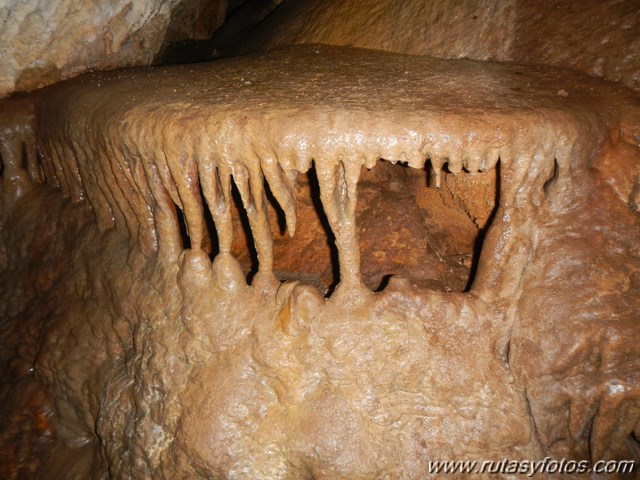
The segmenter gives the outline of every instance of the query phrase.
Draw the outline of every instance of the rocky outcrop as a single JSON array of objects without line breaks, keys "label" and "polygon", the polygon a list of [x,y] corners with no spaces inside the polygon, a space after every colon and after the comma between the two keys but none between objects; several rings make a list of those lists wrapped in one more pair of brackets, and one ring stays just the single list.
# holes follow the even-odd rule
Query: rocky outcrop
[{"label": "rocky outcrop", "polygon": [[109,69],[131,66],[150,65],[165,42],[190,38],[203,38],[211,35],[224,19],[226,8],[226,1],[204,1],[186,2],[182,0],[109,1],[63,0],[54,2],[10,0],[0,7],[0,98],[16,91],[30,91],[92,69]]}]

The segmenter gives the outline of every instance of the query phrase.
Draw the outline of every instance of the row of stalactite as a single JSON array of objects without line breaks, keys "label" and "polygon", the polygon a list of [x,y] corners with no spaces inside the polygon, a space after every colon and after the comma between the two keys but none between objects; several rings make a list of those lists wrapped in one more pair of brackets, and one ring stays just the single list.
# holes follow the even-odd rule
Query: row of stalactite
[{"label": "row of stalactite", "polygon": [[[288,233],[293,236],[296,228],[296,183],[298,172],[291,165],[315,166],[323,208],[334,235],[339,257],[340,281],[344,287],[362,288],[358,231],[355,219],[358,180],[362,168],[373,168],[379,157],[371,152],[341,150],[339,155],[283,162],[273,151],[235,147],[233,142],[246,143],[244,136],[229,137],[225,145],[208,140],[201,132],[189,132],[177,128],[151,129],[140,120],[136,123],[101,122],[95,111],[86,121],[72,122],[67,110],[47,105],[46,99],[35,120],[32,107],[10,127],[3,131],[1,147],[5,177],[23,172],[22,159],[26,155],[27,176],[36,182],[44,179],[74,201],[89,201],[101,229],[117,228],[136,240],[146,254],[152,255],[159,250],[175,259],[183,249],[177,207],[183,214],[191,248],[201,249],[206,239],[205,207],[214,221],[220,254],[229,254],[232,246],[232,181],[236,186],[249,222],[259,262],[258,274],[264,277],[273,274],[273,240],[267,214],[266,182],[285,214]],[[477,145],[470,153],[458,152],[454,155],[410,154],[407,164],[422,169],[429,160],[435,172],[437,187],[444,165],[451,172],[487,170],[495,167],[500,158],[502,166],[508,149]],[[520,155],[510,162],[506,175],[514,180],[506,184],[519,187],[505,197],[514,199],[526,178],[548,177],[548,160],[558,156],[551,136],[540,141],[546,148],[536,147],[536,152]]]}]

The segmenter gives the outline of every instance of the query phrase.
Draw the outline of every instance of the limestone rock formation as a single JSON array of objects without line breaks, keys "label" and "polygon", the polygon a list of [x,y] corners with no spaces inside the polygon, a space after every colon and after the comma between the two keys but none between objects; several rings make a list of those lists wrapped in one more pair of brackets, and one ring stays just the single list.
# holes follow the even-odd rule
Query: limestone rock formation
[{"label": "limestone rock formation", "polygon": [[[633,149],[640,126],[638,100],[626,89],[561,71],[397,55],[364,50],[313,45],[216,63],[83,76],[39,93],[33,114],[18,116],[29,128],[6,132],[5,146],[39,145],[42,172],[8,163],[30,187],[3,191],[8,225],[34,244],[45,221],[22,213],[44,211],[56,186],[62,194],[49,208],[66,233],[49,268],[25,268],[22,257],[7,254],[5,275],[23,274],[17,306],[4,297],[5,315],[22,319],[6,341],[35,328],[41,339],[14,358],[14,378],[43,385],[53,403],[47,422],[62,451],[94,449],[88,469],[137,478],[234,477],[240,472],[253,478],[416,478],[427,474],[429,459],[540,458],[548,454],[585,458],[629,458],[636,436],[639,404],[638,352],[624,337],[638,338],[638,220],[629,200],[620,199],[603,182],[605,156],[628,152],[623,175],[632,175],[640,157]],[[483,247],[473,288],[467,293],[443,293],[397,278],[375,295],[362,282],[356,204],[361,170],[380,168],[379,159],[432,170],[437,188],[444,170],[461,174],[499,168],[499,206]],[[297,221],[296,178],[315,166],[320,202],[337,247],[340,284],[328,299],[298,280],[280,283],[273,272],[274,258],[265,186],[285,214],[289,235],[302,227]],[[232,182],[246,212],[259,264],[250,287],[233,255]],[[603,251],[574,239],[615,219],[621,218],[614,238],[602,234]],[[568,271],[603,256],[596,277],[572,274],[571,294],[562,293]],[[576,215],[595,192],[603,209],[597,217]],[[206,234],[217,238],[213,264],[203,249]],[[58,264],[68,243],[74,245],[71,268]],[[14,251],[15,241],[4,235],[5,251]],[[205,210],[216,230],[207,232]],[[569,330],[559,335],[558,318]],[[37,308],[23,310],[29,297]],[[556,90],[560,78],[567,94]],[[55,468],[61,454],[49,458]],[[540,309],[540,294],[549,302]]]},{"label": "limestone rock formation", "polygon": [[479,2],[468,0],[455,2],[414,0],[405,1],[381,0],[372,5],[366,0],[288,0],[245,41],[245,50],[276,47],[293,43],[323,43],[371,48],[411,54],[423,54],[446,58],[467,58],[562,66],[623,83],[635,89],[640,89],[640,9],[634,0],[583,1],[579,0],[558,1],[494,0]]},{"label": "limestone rock formation", "polygon": [[[146,0],[142,1],[122,0],[88,1],[84,0],[32,1],[9,0],[0,6],[0,98],[16,91],[29,91],[81,73],[90,69],[107,69],[139,65],[150,65],[165,42],[170,39],[199,38],[210,36],[215,28],[224,20],[226,1]],[[199,11],[205,8],[211,12],[204,15]]]}]

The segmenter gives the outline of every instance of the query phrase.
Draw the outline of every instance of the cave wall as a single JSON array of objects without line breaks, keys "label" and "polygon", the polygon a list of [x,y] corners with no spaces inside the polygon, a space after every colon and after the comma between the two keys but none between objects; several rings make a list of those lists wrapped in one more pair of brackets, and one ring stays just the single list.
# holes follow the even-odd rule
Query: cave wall
[{"label": "cave wall", "polygon": [[[254,2],[228,2],[224,0],[158,0],[142,2],[83,2],[79,0],[66,0],[59,2],[23,2],[12,0],[0,7],[0,43],[3,47],[0,65],[0,97],[16,91],[29,91],[78,74],[86,70],[148,65],[161,60],[166,47],[173,43],[200,40],[207,48],[198,58],[210,56],[219,48],[224,55],[295,43],[322,43],[359,46],[412,54],[424,54],[447,58],[466,58],[564,66],[625,84],[637,90],[640,80],[640,45],[638,27],[640,14],[634,1],[581,2],[577,1],[558,2],[546,1],[533,3],[515,0],[476,2],[415,1],[398,3],[388,0],[377,2],[373,9],[365,0],[349,0],[344,2],[295,0],[268,2],[267,6]],[[219,36],[206,43],[224,22],[228,13],[232,14]],[[253,25],[277,7],[256,29]]]},{"label": "cave wall", "polygon": [[109,69],[152,64],[164,45],[170,42],[188,39],[208,38],[225,19],[226,1],[195,0],[101,1],[72,0],[50,1],[45,0],[33,1],[8,0],[0,8],[0,97],[19,91],[30,91],[92,69]]},{"label": "cave wall", "polygon": [[568,67],[589,74],[620,82],[634,89],[640,89],[640,9],[635,1],[552,1],[492,0],[484,2],[469,1],[449,2],[445,0],[396,2],[392,0],[382,0],[373,4],[365,0],[288,0],[244,39],[238,50],[245,51],[295,43],[324,43],[372,48],[417,55],[431,55],[443,58],[466,58]]}]

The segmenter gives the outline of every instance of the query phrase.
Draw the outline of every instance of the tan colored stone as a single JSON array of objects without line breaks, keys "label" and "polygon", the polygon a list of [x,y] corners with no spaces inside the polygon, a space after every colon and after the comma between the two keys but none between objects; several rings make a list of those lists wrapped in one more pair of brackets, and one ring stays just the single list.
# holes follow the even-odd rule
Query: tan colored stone
[{"label": "tan colored stone", "polygon": [[469,0],[453,2],[445,0],[410,0],[406,1],[380,0],[373,5],[368,0],[288,0],[244,41],[244,49],[269,48],[296,43],[322,43],[372,48],[410,54],[430,55],[445,58],[467,58],[570,67],[586,73],[621,82],[636,90],[640,89],[640,8],[635,0],[584,1],[580,0],[561,1],[493,0],[480,2]]},{"label": "tan colored stone", "polygon": [[[35,127],[26,139],[18,126],[4,131],[11,152],[30,142],[40,145],[46,186],[25,175],[31,189],[6,190],[1,239],[8,254],[1,278],[15,285],[2,293],[2,375],[19,389],[0,398],[0,407],[56,455],[41,463],[43,471],[59,471],[62,458],[78,471],[137,478],[228,478],[240,471],[253,478],[423,478],[433,458],[539,460],[549,455],[579,459],[628,458],[634,454],[640,407],[638,337],[640,239],[629,179],[640,155],[632,146],[640,124],[637,97],[623,86],[562,70],[408,56],[368,50],[312,45],[206,64],[90,74],[51,87],[35,98]],[[308,266],[287,258],[281,264],[295,280],[282,283],[276,280],[278,254],[295,252],[301,262],[327,258],[317,244],[320,225],[310,226],[311,210],[296,216],[296,200],[319,199],[324,212],[337,250],[340,283],[328,298],[303,278]],[[243,204],[257,255],[257,272],[249,286],[234,256],[232,203]],[[471,291],[458,293],[472,265],[455,264],[455,255],[468,254],[494,198],[499,206],[485,236]],[[303,235],[302,247],[274,246],[265,184],[286,215],[287,227]],[[52,405],[48,428],[35,432],[13,399],[29,398],[33,381],[44,387],[50,398],[35,397],[37,413]],[[476,201],[458,202],[459,186],[448,176],[466,172],[486,172],[468,187]],[[31,439],[14,427],[2,438],[9,457],[30,458],[34,449],[8,449],[13,438]],[[220,252],[209,258],[205,210],[213,217]],[[371,293],[382,274],[402,270],[409,280],[394,276],[381,292]],[[608,184],[606,171],[614,165],[627,171]],[[319,190],[308,180],[312,159]],[[9,473],[26,472],[27,465],[17,463]],[[180,235],[179,209],[187,229]],[[322,270],[308,267],[322,283]],[[570,95],[558,95],[558,81]],[[16,116],[28,125],[30,115]]]},{"label": "tan colored stone", "polygon": [[31,1],[9,0],[0,7],[0,98],[16,91],[30,91],[91,69],[109,69],[132,66],[150,65],[166,40],[173,39],[202,38],[223,22],[226,1],[206,2],[213,13],[204,17],[196,8],[199,4],[203,8],[204,2],[185,2],[181,0],[115,0],[89,1],[85,0]]}]

